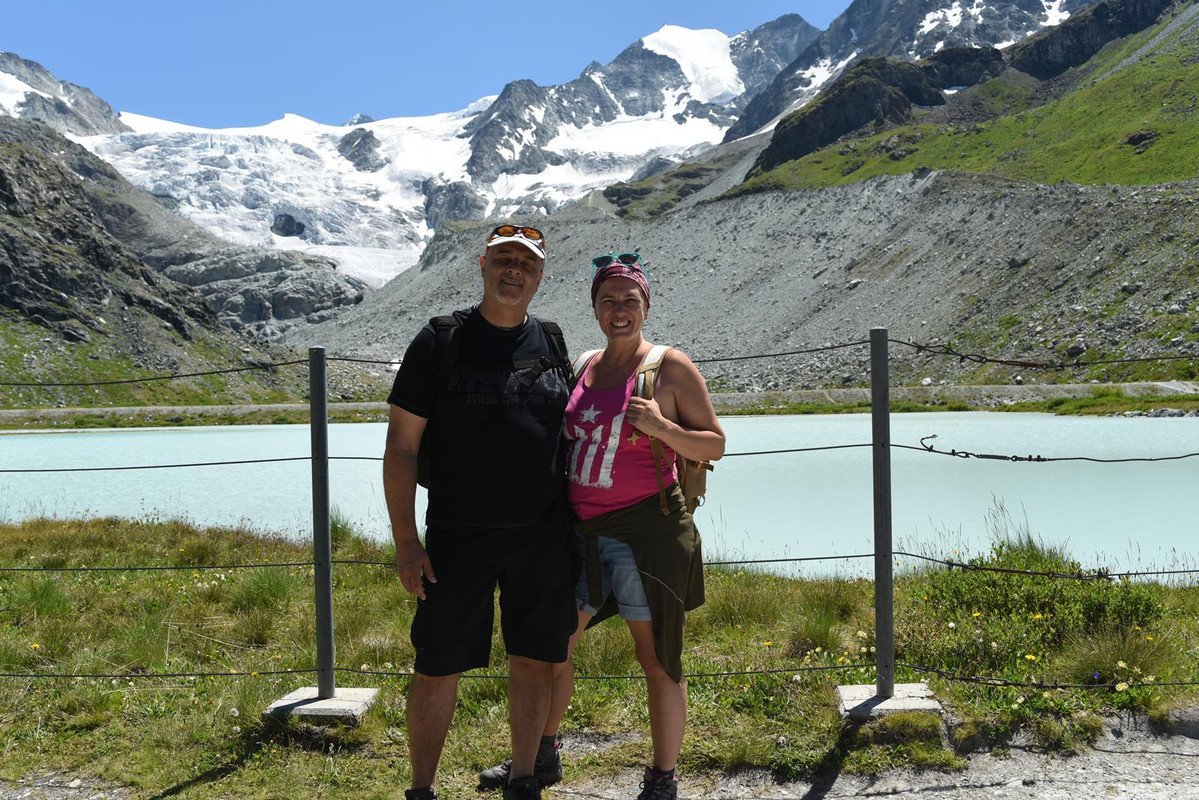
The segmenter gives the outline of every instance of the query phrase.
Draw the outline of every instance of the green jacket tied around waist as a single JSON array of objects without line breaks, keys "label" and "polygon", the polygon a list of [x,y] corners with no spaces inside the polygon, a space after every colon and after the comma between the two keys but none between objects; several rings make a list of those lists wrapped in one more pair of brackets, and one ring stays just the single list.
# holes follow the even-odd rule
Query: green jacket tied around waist
[{"label": "green jacket tied around waist", "polygon": [[701,540],[690,514],[685,510],[683,495],[677,484],[672,484],[667,495],[668,516],[662,514],[657,493],[631,506],[606,513],[594,518],[576,522],[576,531],[584,537],[589,604],[599,610],[588,627],[616,614],[618,610],[614,596],[602,597],[602,576],[597,537],[603,536],[628,544],[639,572],[650,609],[656,656],[673,680],[680,682],[682,678],[681,656],[685,613],[704,604],[704,588]]}]

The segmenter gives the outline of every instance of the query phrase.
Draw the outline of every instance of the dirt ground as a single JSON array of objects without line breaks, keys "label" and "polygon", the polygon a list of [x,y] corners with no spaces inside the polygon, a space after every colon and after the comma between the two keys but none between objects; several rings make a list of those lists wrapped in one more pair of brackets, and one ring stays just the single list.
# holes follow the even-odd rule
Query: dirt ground
[{"label": "dirt ground", "polygon": [[[1077,756],[1051,755],[1036,751],[1027,740],[1018,739],[1001,755],[984,752],[970,755],[967,770],[954,773],[897,771],[875,778],[835,773],[814,781],[779,783],[762,773],[748,773],[701,781],[682,774],[679,797],[689,800],[824,800],[870,797],[925,798],[940,800],[1095,800],[1120,797],[1129,800],[1199,800],[1199,738],[1176,732],[1164,734],[1149,730],[1143,722],[1133,725],[1110,719],[1108,731],[1088,752]],[[547,800],[631,800],[637,796],[640,776],[632,773],[606,782],[579,784],[568,781],[545,792]]]},{"label": "dirt ground", "polygon": [[[1152,730],[1143,722],[1109,718],[1107,731],[1089,751],[1077,756],[1048,755],[1031,746],[1028,740],[1018,738],[1004,751],[972,753],[967,770],[953,773],[894,771],[875,778],[833,773],[813,781],[777,782],[764,772],[749,772],[716,777],[681,774],[680,797],[686,800],[840,800],[844,798],[932,798],[936,800],[1163,800],[1199,800],[1199,710],[1192,710],[1183,722],[1164,732]],[[137,793],[80,775],[59,773],[33,777],[17,783],[0,782],[0,800],[126,800]],[[596,745],[566,741],[562,754],[567,764],[567,780],[544,791],[545,800],[633,800],[639,792],[640,774],[632,771],[604,780],[582,782],[570,780],[570,750]],[[479,797],[498,800],[497,794],[489,793]]]}]

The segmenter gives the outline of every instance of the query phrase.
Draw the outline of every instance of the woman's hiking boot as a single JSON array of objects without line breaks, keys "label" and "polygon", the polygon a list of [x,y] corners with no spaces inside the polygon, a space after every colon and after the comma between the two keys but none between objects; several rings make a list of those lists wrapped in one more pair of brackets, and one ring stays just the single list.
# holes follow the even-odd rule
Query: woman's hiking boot
[{"label": "woman's hiking boot", "polygon": [[542,800],[540,788],[536,775],[523,778],[509,780],[504,786],[503,795],[503,800]]},{"label": "woman's hiking boot", "polygon": [[642,790],[636,800],[678,800],[678,784],[674,772],[662,773],[647,767],[641,784]]},{"label": "woman's hiking boot", "polygon": [[[539,745],[534,766],[534,774],[541,787],[547,787],[561,780],[564,774],[559,752],[562,738],[555,736],[551,742],[543,739]],[[478,789],[482,790],[499,788],[506,785],[511,769],[511,758],[480,772]]]},{"label": "woman's hiking boot", "polygon": [[405,790],[404,794],[405,800],[437,800],[437,796],[432,788],[427,788],[423,789],[415,789]]}]

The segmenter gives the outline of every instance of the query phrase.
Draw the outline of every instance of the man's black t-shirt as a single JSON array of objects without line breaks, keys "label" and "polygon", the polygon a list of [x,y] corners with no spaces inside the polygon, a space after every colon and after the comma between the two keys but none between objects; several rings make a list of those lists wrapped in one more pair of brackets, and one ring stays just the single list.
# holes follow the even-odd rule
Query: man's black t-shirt
[{"label": "man's black t-shirt", "polygon": [[447,375],[438,375],[442,365],[436,349],[436,335],[431,325],[424,326],[406,350],[388,402],[429,420],[429,487],[426,523],[467,527],[515,527],[535,524],[563,513],[565,484],[565,453],[562,434],[564,411],[569,392],[564,369],[544,367],[544,358],[553,354],[548,335],[534,317],[528,317],[523,325],[508,330],[490,324],[477,309],[454,312],[461,324],[455,332],[456,362]]}]

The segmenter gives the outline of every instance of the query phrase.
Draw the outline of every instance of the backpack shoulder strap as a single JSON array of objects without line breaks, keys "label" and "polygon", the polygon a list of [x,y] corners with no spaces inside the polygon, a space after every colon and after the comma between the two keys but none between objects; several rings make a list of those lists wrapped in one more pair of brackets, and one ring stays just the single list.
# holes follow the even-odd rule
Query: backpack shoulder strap
[{"label": "backpack shoulder strap", "polygon": [[[648,400],[653,399],[655,385],[661,364],[666,354],[671,348],[665,345],[653,345],[645,356],[636,374],[635,395]],[[658,483],[660,512],[665,516],[670,513],[666,500],[666,487],[662,478],[662,464],[666,456],[661,442],[656,437],[649,437],[655,465],[655,471]]]},{"label": "backpack shoulder strap", "polygon": [[436,367],[436,382],[439,389],[444,382],[457,361],[458,339],[456,333],[461,327],[461,320],[455,315],[444,315],[431,318],[429,324],[433,330],[435,338],[434,348]]},{"label": "backpack shoulder strap", "polygon": [[667,352],[672,348],[666,345],[653,345],[645,356],[642,363],[637,372],[635,391],[636,395],[648,399],[653,399],[654,389],[658,376],[658,372]]},{"label": "backpack shoulder strap", "polygon": [[583,372],[587,366],[602,350],[598,349],[592,349],[580,353],[575,359],[571,366],[570,385],[573,387],[581,377]]},{"label": "backpack shoulder strap", "polygon": [[567,360],[567,349],[564,335],[561,328],[556,322],[538,317],[534,317],[549,336],[550,344],[554,356]]}]

